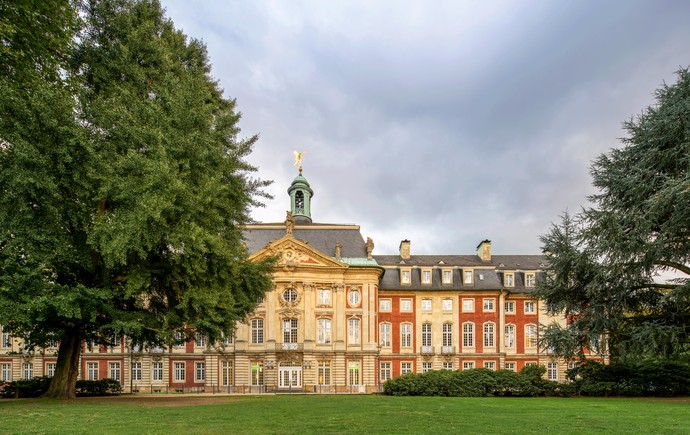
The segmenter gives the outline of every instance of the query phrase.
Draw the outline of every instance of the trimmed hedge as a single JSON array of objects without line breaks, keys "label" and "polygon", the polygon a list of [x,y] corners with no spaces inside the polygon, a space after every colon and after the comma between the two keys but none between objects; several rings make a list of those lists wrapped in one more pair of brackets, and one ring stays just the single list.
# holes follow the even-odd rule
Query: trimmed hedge
[{"label": "trimmed hedge", "polygon": [[383,394],[398,396],[442,396],[465,397],[506,396],[521,397],[550,396],[690,396],[690,364],[669,361],[659,362],[616,363],[608,365],[603,365],[590,360],[567,372],[571,383],[561,383],[545,380],[543,376],[546,370],[543,366],[527,366],[518,373],[506,370],[491,371],[483,368],[460,371],[430,371],[426,373],[409,373],[388,381],[383,386]]},{"label": "trimmed hedge", "polygon": [[[45,393],[48,389],[52,378],[43,376],[30,379],[24,379],[10,382],[0,386],[0,397],[7,398],[32,398],[39,397]],[[97,381],[81,380],[77,381],[76,392],[76,396],[103,396],[121,394],[122,388],[119,382],[113,379],[102,379]]]}]

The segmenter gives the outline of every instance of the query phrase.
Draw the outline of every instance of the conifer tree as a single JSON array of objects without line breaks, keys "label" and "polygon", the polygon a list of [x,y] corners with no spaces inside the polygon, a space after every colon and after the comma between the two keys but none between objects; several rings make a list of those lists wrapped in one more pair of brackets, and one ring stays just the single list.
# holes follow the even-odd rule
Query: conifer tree
[{"label": "conifer tree", "polygon": [[126,338],[128,346],[166,345],[204,333],[211,344],[227,336],[271,286],[271,262],[249,262],[240,231],[251,206],[257,205],[266,182],[250,177],[255,169],[245,161],[257,138],[239,139],[238,114],[234,100],[227,100],[211,74],[205,46],[177,31],[156,0],[93,0],[81,6],[82,27],[73,49],[66,53],[54,92],[36,103],[29,98],[20,114],[10,101],[3,100],[0,137],[2,141],[0,187],[0,323],[25,339],[29,346],[41,346],[50,341],[59,341],[58,363],[47,397],[73,397],[83,342],[106,344]]}]

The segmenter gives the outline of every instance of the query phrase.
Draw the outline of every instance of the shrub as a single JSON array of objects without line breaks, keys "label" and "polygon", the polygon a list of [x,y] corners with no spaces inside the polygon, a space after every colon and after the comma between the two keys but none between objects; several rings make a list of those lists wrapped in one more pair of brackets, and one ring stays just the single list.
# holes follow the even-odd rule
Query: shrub
[{"label": "shrub", "polygon": [[32,398],[39,397],[48,390],[51,378],[43,376],[45,377],[37,377],[29,379],[24,379],[10,382],[0,387],[0,396],[4,398]]},{"label": "shrub", "polygon": [[77,381],[76,390],[76,396],[104,396],[120,394],[122,390],[121,384],[116,380],[108,378],[98,380],[81,380]]}]

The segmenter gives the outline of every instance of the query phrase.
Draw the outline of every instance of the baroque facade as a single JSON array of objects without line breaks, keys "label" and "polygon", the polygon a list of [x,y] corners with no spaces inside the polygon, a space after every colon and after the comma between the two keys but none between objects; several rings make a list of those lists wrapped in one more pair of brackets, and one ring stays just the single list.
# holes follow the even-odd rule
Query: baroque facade
[{"label": "baroque facade", "polygon": [[[81,366],[81,379],[118,378],[125,391],[265,392],[270,391],[344,392],[375,392],[388,379],[409,372],[479,368],[519,370],[527,364],[545,365],[549,379],[564,381],[566,364],[539,350],[537,345],[538,327],[554,320],[546,315],[533,293],[537,275],[545,266],[545,258],[537,255],[492,255],[490,240],[480,242],[475,253],[464,255],[413,255],[410,240],[401,241],[399,254],[374,256],[374,241],[361,235],[359,226],[311,222],[311,203],[314,193],[301,171],[289,187],[290,209],[285,222],[248,225],[245,229],[246,244],[253,259],[278,255],[274,276],[275,287],[224,343],[208,343],[203,336],[181,345],[163,349],[130,349],[126,338],[114,340],[109,347],[84,345]],[[5,381],[52,374],[55,369],[56,347],[24,353],[21,341],[2,332],[0,343],[0,379]]]}]

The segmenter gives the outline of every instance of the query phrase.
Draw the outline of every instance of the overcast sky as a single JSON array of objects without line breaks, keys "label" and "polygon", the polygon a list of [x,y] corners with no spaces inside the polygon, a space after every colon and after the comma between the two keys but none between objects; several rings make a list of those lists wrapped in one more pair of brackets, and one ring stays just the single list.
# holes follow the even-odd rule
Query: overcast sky
[{"label": "overcast sky", "polygon": [[674,83],[676,69],[690,65],[690,1],[561,1],[557,0],[471,1],[297,1],[161,0],[171,20],[189,36],[205,41],[216,77],[228,97],[237,98],[243,136],[261,135],[249,161],[259,167],[259,177],[275,181],[268,191],[275,197],[251,215],[261,222],[283,221],[290,202],[286,191],[298,171],[293,165],[293,150],[305,151],[303,174],[313,187],[312,218],[317,222],[361,224],[362,235],[374,238],[377,254],[394,254],[401,239],[411,239],[413,254],[470,254],[482,239],[491,239],[494,254],[540,254],[539,238],[566,208],[576,213],[593,191],[588,170],[592,158],[619,144],[622,122],[653,103],[653,93],[663,82]]}]

